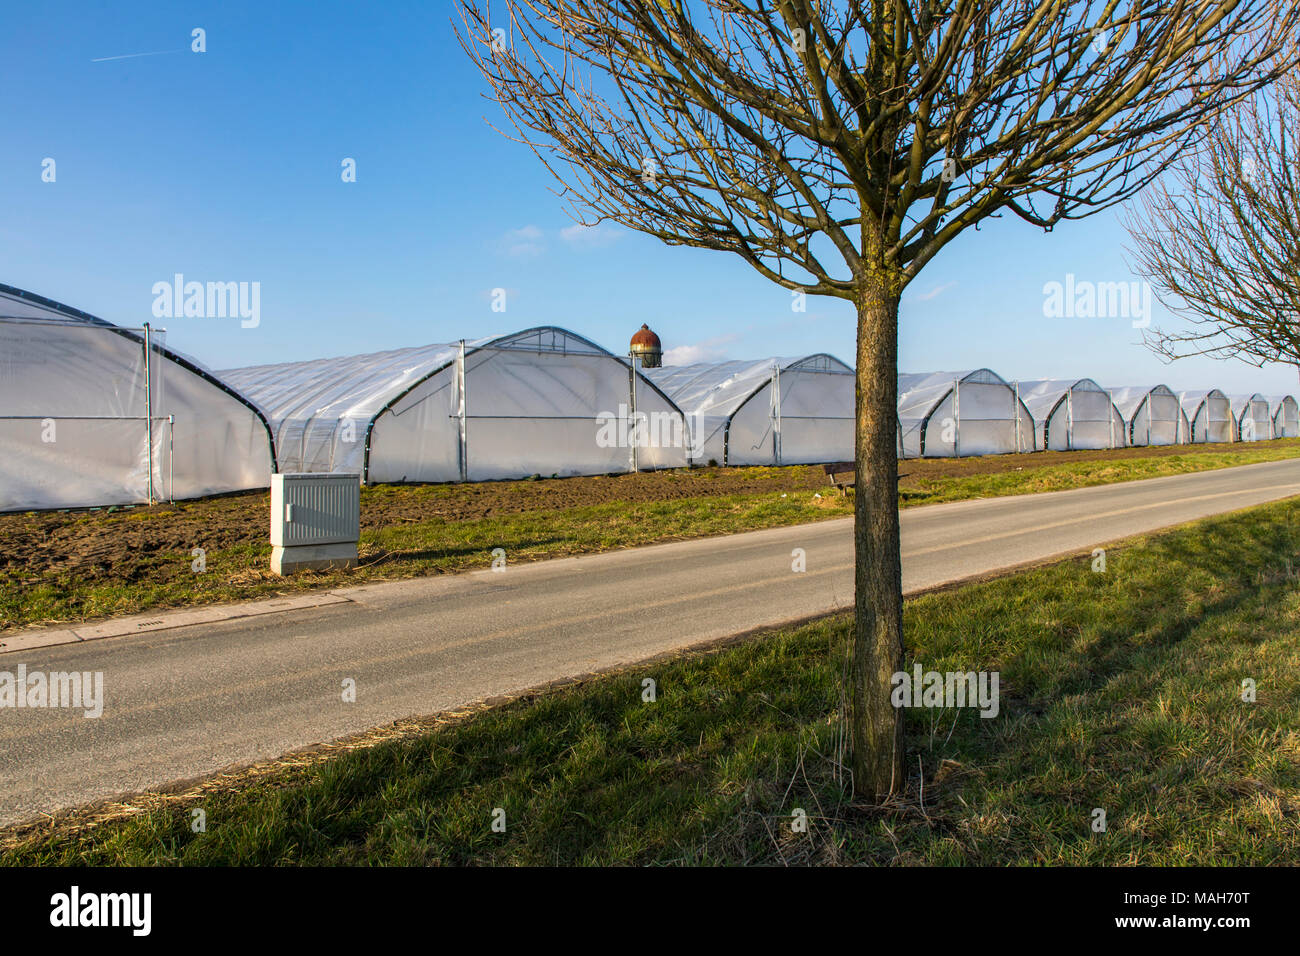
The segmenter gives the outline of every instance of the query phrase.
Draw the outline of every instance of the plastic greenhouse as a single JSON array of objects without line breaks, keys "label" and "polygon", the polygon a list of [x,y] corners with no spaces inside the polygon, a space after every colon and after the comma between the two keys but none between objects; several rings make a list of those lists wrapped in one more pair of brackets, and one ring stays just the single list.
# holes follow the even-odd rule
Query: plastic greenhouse
[{"label": "plastic greenhouse", "polygon": [[855,380],[852,369],[831,355],[817,354],[800,358],[775,358],[755,362],[735,361],[646,369],[644,374],[684,412],[697,439],[692,458],[695,462],[734,465],[762,465],[830,462],[854,458]]},{"label": "plastic greenhouse", "polygon": [[[852,368],[829,354],[641,369],[576,333],[550,326],[474,340],[215,372],[165,346],[163,329],[122,327],[37,295],[0,284],[0,511],[105,506],[267,488],[273,472],[357,472],[364,483],[464,481],[605,474],[715,462],[732,466],[802,464],[852,460],[855,456],[855,376]],[[1090,378],[1011,383],[986,369],[898,375],[899,457],[960,457],[1022,452],[1300,437],[1300,406],[1294,396],[1228,395],[1216,389],[1175,393],[1164,385],[1103,388]]]},{"label": "plastic greenhouse", "polygon": [[1185,391],[1179,394],[1179,400],[1190,427],[1190,443],[1229,442],[1236,439],[1230,399],[1218,388],[1204,391]]},{"label": "plastic greenhouse", "polygon": [[1269,400],[1258,392],[1250,395],[1240,394],[1228,396],[1232,406],[1235,437],[1237,441],[1258,441],[1273,439],[1273,418]]},{"label": "plastic greenhouse", "polygon": [[282,472],[356,472],[365,483],[488,480],[545,475],[573,476],[684,465],[689,435],[677,409],[652,383],[632,374],[627,362],[580,336],[560,328],[544,327],[462,343],[428,345],[369,354],[236,369],[220,373],[266,411],[274,432]]},{"label": "plastic greenhouse", "polygon": [[903,457],[952,457],[1012,453],[1032,450],[1034,446],[1034,419],[1018,396],[1016,388],[987,368],[973,371],[899,374],[898,411]]},{"label": "plastic greenhouse", "polygon": [[1272,413],[1273,429],[1272,433],[1274,438],[1281,438],[1300,437],[1300,407],[1294,397],[1289,395],[1278,395],[1268,397]]},{"label": "plastic greenhouse", "polygon": [[1126,444],[1124,419],[1116,408],[1108,392],[1092,380],[1087,378],[1076,380],[1043,380],[1018,383],[1020,398],[1032,416],[1035,424],[1034,448],[1044,450],[1100,449],[1122,447]]},{"label": "plastic greenhouse", "polygon": [[268,425],[254,406],[197,363],[163,347],[161,329],[120,327],[71,307],[0,284],[0,511],[119,505],[267,487],[274,462]]},{"label": "plastic greenhouse", "polygon": [[1165,385],[1149,386],[1129,386],[1110,389],[1111,397],[1124,420],[1127,444],[1137,446],[1163,446],[1190,442],[1191,433],[1189,423],[1176,394]]}]

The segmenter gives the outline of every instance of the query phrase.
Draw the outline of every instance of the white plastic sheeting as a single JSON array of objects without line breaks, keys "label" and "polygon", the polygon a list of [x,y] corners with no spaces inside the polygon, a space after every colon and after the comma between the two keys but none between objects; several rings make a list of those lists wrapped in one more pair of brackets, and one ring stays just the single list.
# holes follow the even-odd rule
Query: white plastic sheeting
[{"label": "white plastic sheeting", "polygon": [[1179,393],[1179,401],[1190,427],[1190,443],[1230,442],[1235,440],[1235,430],[1230,399],[1219,389],[1204,390],[1186,391]]},{"label": "white plastic sheeting", "polygon": [[[365,464],[367,431],[372,420],[398,395],[455,361],[460,346],[439,344],[352,356],[223,370],[222,377],[250,397],[266,414],[272,424],[281,472],[363,472]],[[427,450],[420,442],[410,453],[418,457],[440,449],[448,467],[459,469],[454,430],[441,420],[456,409],[447,410],[430,426],[451,433],[451,439],[441,435]],[[469,348],[483,343],[485,339],[466,344]]]},{"label": "white plastic sheeting", "polygon": [[1273,439],[1273,424],[1270,403],[1266,397],[1258,393],[1248,395],[1236,394],[1228,396],[1233,412],[1233,421],[1235,432],[1235,439],[1239,441],[1260,441]]},{"label": "white plastic sheeting", "polygon": [[854,457],[855,380],[852,369],[831,355],[817,354],[805,357],[695,364],[644,370],[646,375],[684,412],[697,438],[694,461],[734,465],[800,464],[850,460]]},{"label": "white plastic sheeting", "polygon": [[1176,394],[1166,385],[1130,386],[1110,388],[1110,395],[1124,421],[1127,444],[1137,446],[1164,446],[1190,442],[1190,426]]},{"label": "white plastic sheeting", "polygon": [[652,384],[633,374],[626,362],[580,336],[560,328],[544,327],[461,343],[432,345],[361,355],[228,370],[221,374],[263,408],[271,421],[282,471],[359,473],[367,483],[489,480],[544,475],[572,476],[685,465],[689,435],[678,411]]},{"label": "white plastic sheeting", "polygon": [[1268,398],[1272,414],[1273,430],[1273,438],[1281,438],[1300,437],[1300,405],[1292,395],[1275,395]]},{"label": "white plastic sheeting", "polygon": [[952,457],[1012,453],[1032,450],[1034,446],[1034,419],[1016,393],[1015,388],[989,369],[971,371],[899,374],[898,413],[903,457]]},{"label": "white plastic sheeting", "polygon": [[1125,423],[1106,390],[1089,378],[1075,380],[1050,380],[1022,381],[1018,383],[1020,397],[1035,422],[1034,448],[1045,450],[1079,450],[1121,447],[1125,445]]},{"label": "white plastic sheeting", "polygon": [[273,463],[269,429],[255,408],[192,360],[164,348],[161,330],[151,330],[147,380],[144,330],[122,328],[65,305],[0,284],[0,511],[130,504],[168,498],[185,498],[268,486]]}]

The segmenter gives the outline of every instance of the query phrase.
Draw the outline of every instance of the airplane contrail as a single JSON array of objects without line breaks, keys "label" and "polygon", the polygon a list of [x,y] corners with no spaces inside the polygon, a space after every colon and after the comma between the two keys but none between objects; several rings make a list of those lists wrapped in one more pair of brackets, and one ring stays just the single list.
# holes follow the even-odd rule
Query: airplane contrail
[{"label": "airplane contrail", "polygon": [[99,62],[122,59],[166,54],[184,52],[183,50],[168,50],[166,51],[161,51],[138,53],[97,58],[92,58],[92,62]]}]

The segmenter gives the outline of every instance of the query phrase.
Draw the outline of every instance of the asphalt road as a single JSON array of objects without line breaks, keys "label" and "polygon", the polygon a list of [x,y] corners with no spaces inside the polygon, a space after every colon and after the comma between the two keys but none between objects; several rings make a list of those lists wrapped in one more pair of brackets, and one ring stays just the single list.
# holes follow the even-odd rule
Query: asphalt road
[{"label": "asphalt road", "polygon": [[[15,823],[56,809],[134,792],[256,761],[413,715],[432,713],[572,675],[636,661],[679,647],[852,606],[852,520],[841,520],[531,564],[491,571],[372,585],[334,592],[334,603],[132,635],[0,653],[0,672],[102,671],[105,705],[98,719],[67,709],[0,709],[0,823]],[[906,510],[902,513],[904,588],[910,592],[1081,551],[1131,535],[1300,493],[1300,459],[1058,493],[971,501]],[[348,677],[356,682],[356,702],[343,701],[342,685]],[[806,571],[793,572],[793,549],[804,549]]]}]

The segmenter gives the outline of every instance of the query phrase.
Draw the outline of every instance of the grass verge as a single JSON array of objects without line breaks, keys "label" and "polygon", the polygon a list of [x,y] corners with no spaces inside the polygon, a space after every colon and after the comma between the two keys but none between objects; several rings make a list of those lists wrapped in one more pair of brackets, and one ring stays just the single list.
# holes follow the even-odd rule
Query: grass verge
[{"label": "grass verge", "polygon": [[965,476],[958,474],[932,478],[924,475],[900,479],[900,506],[904,507],[978,498],[1040,493],[1199,472],[1300,456],[1300,440],[1283,440],[1265,446],[1120,459],[1088,459],[1039,467],[1026,464],[1009,470]]},{"label": "grass verge", "polygon": [[[990,720],[969,709],[907,711],[907,790],[885,807],[854,803],[845,784],[840,687],[849,622],[839,617],[698,654],[646,664],[352,749],[296,760],[181,795],[147,797],[92,826],[72,817],[0,838],[0,864],[725,864],[740,863],[1063,864],[1279,864],[1300,856],[1300,502],[1290,500],[1202,522],[1110,551],[1102,574],[1079,559],[907,602],[908,663],[939,671],[998,671],[1001,712]],[[190,809],[206,810],[207,832],[192,833]],[[643,679],[656,681],[657,700],[643,700]],[[808,815],[806,834],[791,827],[797,809]],[[1241,699],[1246,678],[1258,687],[1254,703]],[[497,807],[505,812],[505,833],[490,827]],[[1097,808],[1106,811],[1106,832],[1092,830]]]}]

